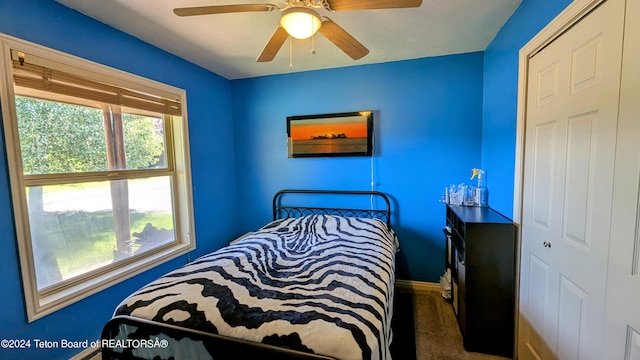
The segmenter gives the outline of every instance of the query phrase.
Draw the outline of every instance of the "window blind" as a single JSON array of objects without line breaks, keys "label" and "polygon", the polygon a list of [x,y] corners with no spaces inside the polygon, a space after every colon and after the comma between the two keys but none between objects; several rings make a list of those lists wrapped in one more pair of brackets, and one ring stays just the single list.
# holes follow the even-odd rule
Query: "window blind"
[{"label": "window blind", "polygon": [[177,116],[181,116],[182,109],[179,101],[154,96],[97,81],[63,71],[29,63],[25,57],[20,56],[13,60],[13,78],[15,86],[80,98],[93,101],[160,113]]}]

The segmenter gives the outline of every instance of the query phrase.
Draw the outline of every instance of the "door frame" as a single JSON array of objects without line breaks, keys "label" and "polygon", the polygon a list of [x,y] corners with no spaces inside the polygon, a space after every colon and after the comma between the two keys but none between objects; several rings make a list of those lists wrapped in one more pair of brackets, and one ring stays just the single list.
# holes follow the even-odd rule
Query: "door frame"
[{"label": "door frame", "polygon": [[518,357],[521,332],[520,323],[520,279],[522,230],[521,226],[523,206],[524,171],[526,115],[527,109],[527,96],[529,64],[530,59],[601,4],[608,0],[575,0],[558,15],[527,43],[519,50],[518,76],[517,111],[514,185],[513,220],[516,225],[517,232],[516,283],[516,317],[515,322],[516,332],[514,348],[514,359]]}]

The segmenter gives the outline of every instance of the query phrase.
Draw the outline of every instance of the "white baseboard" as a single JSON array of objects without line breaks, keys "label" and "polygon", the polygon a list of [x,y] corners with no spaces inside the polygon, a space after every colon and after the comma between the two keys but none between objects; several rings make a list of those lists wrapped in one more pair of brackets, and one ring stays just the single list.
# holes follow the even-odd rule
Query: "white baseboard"
[{"label": "white baseboard", "polygon": [[441,288],[439,283],[428,282],[411,280],[396,280],[395,283],[396,287],[399,292],[418,292],[433,291],[440,292]]}]

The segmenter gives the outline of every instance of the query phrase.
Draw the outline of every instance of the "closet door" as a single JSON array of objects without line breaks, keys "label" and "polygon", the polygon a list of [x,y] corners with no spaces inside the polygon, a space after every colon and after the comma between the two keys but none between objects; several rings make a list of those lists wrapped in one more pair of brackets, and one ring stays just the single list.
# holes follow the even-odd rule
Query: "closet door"
[{"label": "closet door", "polygon": [[529,60],[525,140],[520,293],[520,311],[518,355],[520,359],[604,359],[604,321],[608,256],[620,78],[624,0],[607,0]]},{"label": "closet door", "polygon": [[609,274],[607,288],[606,359],[640,360],[640,178],[640,40],[640,1],[628,1],[627,6],[620,101],[620,112],[618,126],[618,140],[616,153],[611,241],[609,256]]}]

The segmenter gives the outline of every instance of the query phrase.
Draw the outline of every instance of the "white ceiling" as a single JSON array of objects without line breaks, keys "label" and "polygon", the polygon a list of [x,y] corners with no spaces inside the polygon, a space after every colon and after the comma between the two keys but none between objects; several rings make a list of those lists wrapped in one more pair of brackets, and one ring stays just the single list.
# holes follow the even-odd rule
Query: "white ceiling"
[{"label": "white ceiling", "polygon": [[293,40],[293,67],[289,66],[289,41],[285,43],[273,61],[266,63],[256,63],[256,59],[279,24],[280,11],[206,15],[202,16],[178,17],[173,12],[174,8],[183,7],[252,3],[269,3],[281,6],[286,5],[286,0],[149,0],[55,0],[62,4],[229,79],[236,79],[303,71],[368,64],[478,51],[483,51],[523,0],[424,0],[420,8],[331,12],[319,10],[320,15],[327,16],[347,31],[371,51],[368,55],[357,61],[353,60],[318,33],[314,38],[316,54],[311,54],[312,40]]}]

